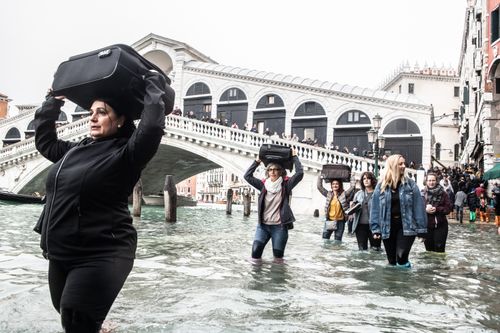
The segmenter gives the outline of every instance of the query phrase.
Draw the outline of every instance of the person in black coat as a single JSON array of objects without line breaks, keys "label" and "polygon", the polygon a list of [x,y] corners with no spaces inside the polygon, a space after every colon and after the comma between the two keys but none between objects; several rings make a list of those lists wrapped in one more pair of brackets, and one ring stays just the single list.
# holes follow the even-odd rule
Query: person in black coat
[{"label": "person in black coat", "polygon": [[99,332],[105,318],[133,266],[137,242],[137,236],[128,207],[128,199],[144,168],[157,151],[164,132],[165,122],[165,106],[162,98],[166,88],[166,79],[158,73],[148,72],[145,77],[144,111],[137,129],[119,101],[100,98],[94,101],[89,111],[90,136],[79,142],[58,140],[55,123],[64,104],[63,97],[54,97],[49,95],[35,115],[35,144],[38,151],[54,164],[50,167],[46,183],[46,204],[35,229],[41,234],[41,246],[44,257],[49,260],[49,287],[53,306],[61,314],[61,321],[65,332]]},{"label": "person in black coat", "polygon": [[434,173],[428,173],[426,176],[426,185],[422,191],[423,198],[426,205],[427,220],[428,222],[427,229],[427,233],[424,244],[427,251],[438,252],[445,252],[446,243],[449,229],[448,222],[446,215],[452,210],[452,205],[448,193],[437,181],[437,175]]},{"label": "person in black coat", "polygon": [[469,221],[470,223],[475,222],[476,218],[476,210],[479,209],[479,200],[473,188],[473,190],[467,194],[467,204],[469,208],[470,216]]},{"label": "person in black coat", "polygon": [[295,219],[289,203],[289,199],[292,189],[303,179],[303,168],[294,150],[292,153],[295,170],[295,174],[290,178],[286,177],[286,171],[280,164],[274,163],[269,163],[266,170],[266,179],[261,180],[253,176],[254,172],[259,165],[261,161],[257,158],[245,173],[244,178],[250,185],[260,191],[258,199],[258,222],[252,248],[252,260],[256,263],[260,263],[263,251],[267,243],[271,238],[273,249],[274,261],[278,263],[283,262],[284,252],[288,238],[288,230],[293,228],[293,223]]}]

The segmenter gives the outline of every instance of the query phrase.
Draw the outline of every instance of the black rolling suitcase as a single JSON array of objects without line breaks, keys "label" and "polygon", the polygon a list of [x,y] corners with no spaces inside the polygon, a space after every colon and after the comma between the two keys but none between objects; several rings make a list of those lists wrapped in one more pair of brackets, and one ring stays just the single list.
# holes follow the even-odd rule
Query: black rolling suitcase
[{"label": "black rolling suitcase", "polygon": [[330,182],[334,179],[337,179],[343,182],[349,182],[351,178],[351,167],[346,165],[340,164],[327,164],[322,166],[321,176],[325,181]]},{"label": "black rolling suitcase", "polygon": [[92,102],[97,98],[104,98],[116,101],[123,107],[125,113],[135,119],[139,119],[143,108],[143,101],[145,93],[145,86],[143,75],[150,70],[155,70],[164,75],[168,84],[166,88],[166,93],[163,98],[167,115],[173,110],[175,91],[169,86],[171,81],[161,69],[143,57],[131,47],[123,44],[117,44],[111,46],[71,57],[66,61],[60,64],[55,74],[52,88],[55,96],[64,96],[87,111],[91,106]]},{"label": "black rolling suitcase", "polygon": [[270,163],[276,163],[280,165],[284,168],[292,171],[293,169],[292,151],[290,147],[273,144],[264,144],[260,147],[259,154],[259,158],[264,164],[266,167]]}]

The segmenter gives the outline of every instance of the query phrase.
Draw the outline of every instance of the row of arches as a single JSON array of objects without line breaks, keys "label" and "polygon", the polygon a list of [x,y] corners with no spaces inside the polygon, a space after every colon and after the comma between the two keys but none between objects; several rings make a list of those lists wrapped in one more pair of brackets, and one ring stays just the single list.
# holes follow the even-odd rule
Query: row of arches
[{"label": "row of arches", "polygon": [[[356,147],[359,152],[371,150],[366,132],[371,128],[372,121],[365,112],[355,109],[344,111],[333,125],[328,125],[328,119],[324,106],[314,101],[305,101],[294,110],[291,122],[291,135],[297,136],[299,141],[310,139],[322,146],[336,145],[341,149],[345,147],[349,149]],[[402,118],[391,121],[382,131],[386,138],[386,152],[391,153],[399,153],[403,154],[416,163],[421,163],[422,157],[422,136],[417,124],[408,119]],[[271,93],[260,98],[255,105],[251,116],[252,122],[250,126],[255,126],[258,132],[262,133],[267,132],[281,134],[285,132],[286,110],[283,98],[277,94]],[[216,103],[216,117],[220,120],[227,120],[228,124],[236,123],[239,128],[243,128],[247,122],[249,109],[249,101],[244,91],[236,87],[232,87],[225,90]],[[213,117],[212,112],[213,98],[209,86],[202,82],[196,82],[188,88],[183,101],[183,115],[202,120]],[[327,134],[328,126],[332,126],[333,132],[333,142],[327,142]]]},{"label": "row of arches", "polygon": [[[22,136],[21,132],[18,128],[14,126],[8,129],[5,136],[2,141],[3,143],[3,147],[6,147],[12,144],[19,142],[24,139],[29,139],[29,138],[33,137],[35,133],[34,120],[29,122],[27,127],[24,131],[24,138]],[[59,116],[58,120],[56,122],[56,126],[61,126],[68,123],[67,117],[66,113],[62,111]]]},{"label": "row of arches", "polygon": [[[345,147],[352,151],[355,146],[359,153],[371,150],[366,132],[371,128],[372,121],[367,114],[362,111],[353,109],[345,111],[338,117],[335,125],[329,125],[325,109],[322,105],[314,101],[306,101],[298,106],[294,112],[291,121],[291,135],[296,136],[299,141],[311,140],[321,146],[338,146],[340,150]],[[412,120],[401,118],[392,121],[385,126],[382,133],[386,138],[386,152],[391,153],[403,153],[411,162],[420,163],[422,158],[422,138],[418,127]],[[255,125],[257,132],[263,133],[267,130],[271,134],[276,133],[280,135],[285,132],[286,110],[283,98],[277,94],[269,93],[259,99],[256,104],[251,117],[252,121],[251,126]],[[227,120],[229,124],[235,123],[242,129],[248,121],[249,102],[245,92],[239,88],[233,87],[224,91],[216,104],[216,118]],[[212,118],[212,97],[210,88],[204,82],[196,82],[189,87],[184,98],[184,115],[192,114],[196,119]],[[3,147],[19,142],[23,139],[21,132],[17,127],[12,127],[7,131],[3,141]],[[77,107],[72,115],[72,122],[88,115],[88,111]],[[34,136],[34,125],[32,120],[24,132],[24,140]],[[68,123],[68,116],[62,111],[56,124],[61,125]],[[327,142],[327,134],[328,126],[332,126],[333,142]]]}]

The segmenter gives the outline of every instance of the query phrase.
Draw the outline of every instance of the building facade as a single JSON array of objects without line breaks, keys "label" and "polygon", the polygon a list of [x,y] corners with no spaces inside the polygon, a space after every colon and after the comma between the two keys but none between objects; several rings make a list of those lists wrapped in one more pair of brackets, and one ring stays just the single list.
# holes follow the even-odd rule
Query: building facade
[{"label": "building facade", "polygon": [[431,158],[435,161],[444,166],[453,166],[458,163],[459,157],[459,133],[458,129],[459,123],[459,96],[460,92],[458,72],[455,69],[449,68],[424,65],[419,67],[418,63],[412,66],[408,62],[399,67],[380,87],[381,90],[389,91],[394,93],[415,95],[432,107],[432,113],[430,119],[432,133],[431,138]]},{"label": "building facade", "polygon": [[459,114],[461,121],[460,134],[461,164],[473,163],[485,171],[489,170],[500,161],[500,69],[498,65],[500,61],[500,0],[469,0],[467,4],[459,66],[460,82],[460,95]]}]

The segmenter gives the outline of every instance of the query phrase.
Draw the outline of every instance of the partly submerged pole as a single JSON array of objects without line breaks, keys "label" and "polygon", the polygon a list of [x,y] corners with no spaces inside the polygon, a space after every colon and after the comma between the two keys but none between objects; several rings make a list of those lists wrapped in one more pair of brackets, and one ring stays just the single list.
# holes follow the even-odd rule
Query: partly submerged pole
[{"label": "partly submerged pole", "polygon": [[133,200],[133,216],[137,217],[141,217],[142,199],[143,191],[141,178],[140,178],[134,187],[133,192],[132,202]]},{"label": "partly submerged pole", "polygon": [[243,215],[246,216],[250,216],[251,206],[251,194],[249,190],[248,189],[244,189],[243,192]]},{"label": "partly submerged pole", "polygon": [[177,195],[177,193],[174,180],[172,175],[166,175],[164,189],[164,198],[165,220],[167,222],[176,222]]},{"label": "partly submerged pole", "polygon": [[226,213],[227,215],[231,215],[232,211],[233,195],[233,191],[232,189],[228,189],[227,192],[227,196]]}]

